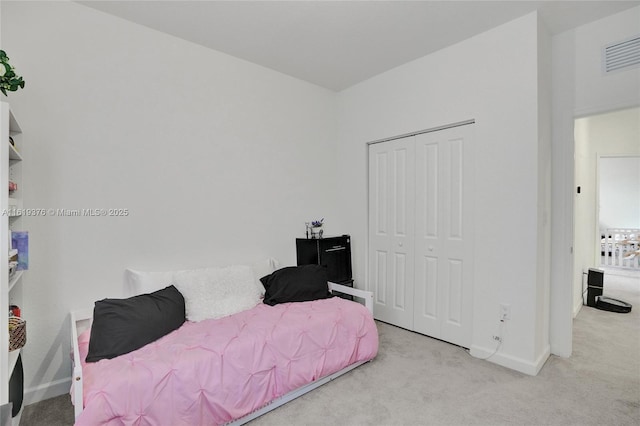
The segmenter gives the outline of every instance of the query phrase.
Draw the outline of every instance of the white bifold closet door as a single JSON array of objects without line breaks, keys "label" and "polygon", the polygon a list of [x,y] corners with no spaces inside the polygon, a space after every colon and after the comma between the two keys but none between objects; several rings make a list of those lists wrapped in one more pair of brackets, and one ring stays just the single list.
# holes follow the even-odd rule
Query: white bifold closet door
[{"label": "white bifold closet door", "polygon": [[405,328],[412,329],[413,321],[414,276],[415,168],[415,141],[412,137],[369,145],[369,273],[371,288],[374,293],[374,313],[378,319]]},{"label": "white bifold closet door", "polygon": [[471,343],[472,295],[472,162],[469,125],[374,144],[369,146],[369,277],[374,296],[374,314],[377,319],[466,347]]}]

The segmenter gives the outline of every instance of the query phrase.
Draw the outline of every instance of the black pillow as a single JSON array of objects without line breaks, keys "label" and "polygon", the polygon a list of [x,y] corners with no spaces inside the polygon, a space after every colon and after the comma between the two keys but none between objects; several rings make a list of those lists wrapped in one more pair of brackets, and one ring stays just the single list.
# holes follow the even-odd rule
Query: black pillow
[{"label": "black pillow", "polygon": [[172,285],[161,290],[148,294],[139,295],[126,299],[105,299],[95,302],[88,352],[85,362],[96,362],[102,359],[110,359],[120,355],[128,353],[156,340],[181,326],[185,321],[185,304],[183,295]]},{"label": "black pillow", "polygon": [[326,268],[319,265],[305,265],[294,267],[286,267],[278,270],[260,279],[266,291],[263,302],[272,306],[280,303],[309,301],[313,300],[330,298],[332,296],[328,289],[328,282]]}]

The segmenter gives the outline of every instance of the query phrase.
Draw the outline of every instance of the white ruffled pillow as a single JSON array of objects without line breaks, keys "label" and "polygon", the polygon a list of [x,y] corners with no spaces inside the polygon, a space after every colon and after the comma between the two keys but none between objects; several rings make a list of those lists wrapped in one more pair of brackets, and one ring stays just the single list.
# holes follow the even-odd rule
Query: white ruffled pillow
[{"label": "white ruffled pillow", "polygon": [[253,270],[250,266],[239,265],[222,268],[209,268],[176,272],[174,276],[174,285],[185,298],[186,318],[191,321],[199,321],[224,317],[252,308],[261,301],[261,291],[256,285],[256,280]]}]

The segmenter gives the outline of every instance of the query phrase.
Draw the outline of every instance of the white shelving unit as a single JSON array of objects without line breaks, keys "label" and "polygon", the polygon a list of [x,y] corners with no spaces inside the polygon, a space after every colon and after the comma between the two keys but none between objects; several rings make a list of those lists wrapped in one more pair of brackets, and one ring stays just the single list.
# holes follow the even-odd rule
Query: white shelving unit
[{"label": "white shelving unit", "polygon": [[23,271],[16,271],[13,276],[10,277],[8,283],[8,291],[10,295],[11,291],[17,283],[19,283],[23,273]]},{"label": "white shelving unit", "polygon": [[[9,103],[2,101],[0,105],[0,253],[5,253],[6,259],[0,262],[0,382],[0,406],[9,402],[9,379],[14,370],[20,353],[20,349],[9,352],[8,321],[8,311],[10,304],[21,304],[21,283],[24,271],[16,271],[10,277],[9,270],[9,259],[11,255],[10,237],[12,229],[17,230],[22,226],[20,212],[22,208],[22,156],[20,152],[21,142],[21,129],[10,110]],[[17,184],[17,190],[9,191],[9,181]],[[13,420],[13,424],[19,424],[22,411]],[[10,144],[10,135],[14,142],[15,146]]]}]

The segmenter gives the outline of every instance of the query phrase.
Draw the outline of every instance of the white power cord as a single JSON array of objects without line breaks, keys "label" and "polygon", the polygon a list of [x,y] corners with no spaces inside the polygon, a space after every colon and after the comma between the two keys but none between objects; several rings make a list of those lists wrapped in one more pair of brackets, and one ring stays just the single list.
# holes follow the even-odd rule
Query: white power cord
[{"label": "white power cord", "polygon": [[[500,320],[500,321],[499,342],[495,350],[488,356],[483,358],[479,358],[475,357],[474,358],[481,360],[487,360],[496,354],[499,350],[500,349],[503,342],[503,335],[504,337],[503,328],[505,320],[504,319]],[[470,352],[469,350],[465,350],[470,356],[471,356]]]}]

